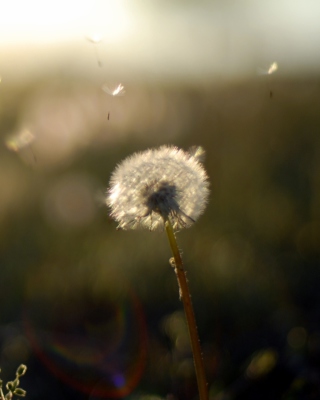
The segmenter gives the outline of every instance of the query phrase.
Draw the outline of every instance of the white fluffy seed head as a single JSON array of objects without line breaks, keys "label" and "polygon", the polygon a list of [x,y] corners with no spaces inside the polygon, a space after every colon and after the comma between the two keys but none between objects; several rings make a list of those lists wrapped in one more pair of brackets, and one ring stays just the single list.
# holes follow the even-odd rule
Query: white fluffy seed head
[{"label": "white fluffy seed head", "polygon": [[186,152],[173,146],[163,146],[157,149],[152,149],[129,156],[118,165],[112,175],[106,201],[111,210],[110,216],[118,222],[118,228],[131,229],[142,227],[152,230],[164,227],[164,220],[169,219],[175,230],[191,226],[203,212],[207,202],[209,191],[209,184],[207,175],[196,154]]}]

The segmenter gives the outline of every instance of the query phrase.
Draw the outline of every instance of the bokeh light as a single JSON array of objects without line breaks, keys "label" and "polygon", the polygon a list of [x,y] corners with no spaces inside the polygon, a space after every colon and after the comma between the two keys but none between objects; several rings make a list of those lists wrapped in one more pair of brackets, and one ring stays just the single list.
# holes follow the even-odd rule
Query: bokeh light
[{"label": "bokeh light", "polygon": [[97,189],[93,179],[87,176],[66,176],[62,178],[54,185],[50,188],[50,192],[48,193],[44,202],[44,211],[45,217],[49,224],[57,228],[79,228],[92,224],[96,215],[96,208],[97,206],[95,196]]}]

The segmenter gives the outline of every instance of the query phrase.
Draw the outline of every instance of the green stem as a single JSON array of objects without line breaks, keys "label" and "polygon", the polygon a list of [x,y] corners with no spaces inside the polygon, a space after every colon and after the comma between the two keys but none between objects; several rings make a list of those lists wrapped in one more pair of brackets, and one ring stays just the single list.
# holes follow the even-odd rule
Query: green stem
[{"label": "green stem", "polygon": [[174,258],[174,266],[180,291],[180,296],[182,300],[184,307],[189,333],[193,355],[200,400],[209,400],[208,391],[204,367],[201,350],[193,308],[189,289],[180,252],[178,248],[176,238],[170,221],[167,219],[165,222],[165,226],[171,248]]}]

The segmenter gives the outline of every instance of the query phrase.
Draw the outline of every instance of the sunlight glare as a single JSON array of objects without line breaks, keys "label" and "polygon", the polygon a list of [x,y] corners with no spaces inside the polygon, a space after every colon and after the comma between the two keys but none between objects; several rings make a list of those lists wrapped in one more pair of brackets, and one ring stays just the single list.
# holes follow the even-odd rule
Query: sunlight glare
[{"label": "sunlight glare", "polygon": [[72,39],[83,36],[91,37],[89,32],[99,30],[103,36],[112,41],[117,40],[125,32],[128,25],[128,17],[123,0],[90,1],[88,0],[58,0],[49,3],[38,0],[30,0],[26,2],[19,0],[12,0],[6,4],[0,15],[0,43],[13,43],[22,42],[41,43],[49,41]]}]

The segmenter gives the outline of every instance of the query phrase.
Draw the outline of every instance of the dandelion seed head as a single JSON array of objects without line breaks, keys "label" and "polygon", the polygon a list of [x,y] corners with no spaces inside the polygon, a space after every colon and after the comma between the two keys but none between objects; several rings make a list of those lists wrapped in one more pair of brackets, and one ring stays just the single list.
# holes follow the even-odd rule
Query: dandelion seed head
[{"label": "dandelion seed head", "polygon": [[118,227],[124,229],[146,228],[151,230],[155,230],[164,227],[164,220],[169,219],[175,230],[191,226],[203,212],[207,202],[209,191],[209,184],[206,172],[196,156],[172,146],[163,146],[157,149],[152,149],[142,152],[133,154],[121,162],[112,174],[106,201],[111,210],[111,215],[118,223]]}]

